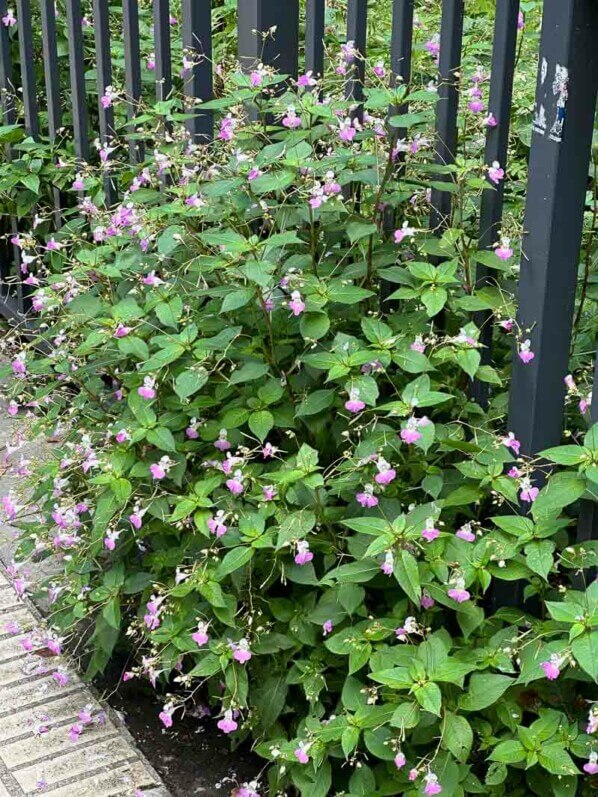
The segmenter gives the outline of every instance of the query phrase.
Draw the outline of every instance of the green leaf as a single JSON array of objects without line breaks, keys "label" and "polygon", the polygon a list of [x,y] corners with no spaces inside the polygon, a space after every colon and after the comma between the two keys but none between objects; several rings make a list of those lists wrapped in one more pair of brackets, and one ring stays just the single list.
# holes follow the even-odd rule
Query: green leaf
[{"label": "green leaf", "polygon": [[598,630],[581,635],[574,639],[571,646],[573,654],[579,665],[594,681],[598,681]]},{"label": "green leaf", "polygon": [[336,390],[317,390],[307,396],[301,403],[295,413],[296,417],[306,417],[318,414],[331,406],[334,401]]},{"label": "green leaf", "polygon": [[232,384],[240,384],[245,382],[254,381],[263,377],[269,372],[269,364],[258,361],[248,361],[239,369],[234,371],[230,380]]},{"label": "green leaf", "polygon": [[583,447],[574,445],[566,445],[564,446],[550,448],[539,452],[539,456],[557,464],[566,465],[573,465],[580,464],[591,453]]},{"label": "green leaf", "polygon": [[238,547],[231,550],[225,555],[216,572],[215,576],[219,581],[231,573],[235,572],[245,566],[251,559],[255,553],[255,549],[250,547]]},{"label": "green leaf", "polygon": [[461,697],[459,701],[459,707],[465,711],[478,711],[494,704],[515,681],[514,679],[508,676],[504,675],[488,673],[474,673],[470,678],[466,694]]},{"label": "green leaf", "polygon": [[377,233],[377,228],[376,224],[359,221],[352,221],[347,224],[345,228],[351,244],[354,244],[363,238],[368,237]]},{"label": "green leaf", "polygon": [[154,311],[162,324],[167,327],[176,328],[178,327],[178,322],[182,314],[183,308],[183,303],[181,297],[175,296],[155,306]]},{"label": "green leaf", "polygon": [[176,450],[176,443],[172,434],[168,428],[164,427],[155,427],[147,432],[146,437],[147,441],[162,451],[175,452]]},{"label": "green leaf", "polygon": [[324,337],[330,329],[330,321],[328,315],[324,312],[309,312],[301,315],[300,326],[300,331],[303,338],[307,340],[317,340]]},{"label": "green leaf", "polygon": [[537,519],[546,516],[552,516],[557,514],[565,507],[573,503],[582,496],[586,488],[586,479],[571,472],[555,473],[540,492],[532,507],[532,515]]},{"label": "green leaf", "polygon": [[425,710],[437,716],[441,716],[442,696],[439,686],[432,682],[426,682],[412,691],[421,707]]},{"label": "green leaf", "polygon": [[500,743],[495,747],[490,756],[490,760],[506,764],[511,764],[526,760],[527,752],[523,745],[517,739],[512,739]]},{"label": "green leaf", "polygon": [[184,371],[177,376],[174,387],[176,393],[181,400],[185,400],[198,391],[207,383],[209,375],[208,371],[204,367]]},{"label": "green leaf", "polygon": [[232,312],[245,306],[251,301],[255,293],[255,289],[251,288],[243,288],[227,294],[223,301],[220,309],[220,313]]},{"label": "green leaf", "polygon": [[442,740],[444,745],[458,761],[463,762],[467,760],[473,744],[473,732],[469,723],[465,718],[459,715],[448,712],[446,712],[442,724]]},{"label": "green leaf", "polygon": [[556,544],[549,540],[533,541],[525,546],[526,563],[532,570],[540,575],[544,580],[548,580],[548,576],[553,566],[553,556]]},{"label": "green leaf", "polygon": [[226,602],[220,586],[216,581],[208,581],[207,582],[201,583],[198,588],[201,594],[212,606],[224,608],[226,607]]},{"label": "green leaf", "polygon": [[396,579],[403,590],[414,604],[419,606],[422,594],[419,576],[418,564],[413,555],[406,550],[402,549],[399,556],[395,558],[394,574]]},{"label": "green leaf", "polygon": [[252,692],[252,702],[256,710],[259,726],[265,730],[267,730],[272,727],[280,715],[285,705],[288,689],[284,672],[279,674],[267,676],[262,680]]},{"label": "green leaf", "polygon": [[562,743],[552,743],[543,746],[538,758],[540,765],[550,773],[554,775],[577,775],[579,771],[569,754],[564,748]]},{"label": "green leaf", "polygon": [[480,364],[481,358],[480,352],[475,349],[466,349],[457,351],[456,355],[456,361],[465,373],[472,379],[474,378]]},{"label": "green leaf", "polygon": [[105,605],[102,611],[102,615],[107,624],[111,627],[118,630],[120,629],[121,621],[120,600],[118,596],[115,596]]},{"label": "green leaf", "polygon": [[428,317],[432,317],[438,314],[444,307],[448,299],[448,292],[443,287],[435,287],[424,290],[421,296],[421,299],[426,309]]},{"label": "green leaf", "polygon": [[248,421],[249,428],[258,439],[263,442],[274,425],[274,418],[271,412],[262,409],[251,414]]}]

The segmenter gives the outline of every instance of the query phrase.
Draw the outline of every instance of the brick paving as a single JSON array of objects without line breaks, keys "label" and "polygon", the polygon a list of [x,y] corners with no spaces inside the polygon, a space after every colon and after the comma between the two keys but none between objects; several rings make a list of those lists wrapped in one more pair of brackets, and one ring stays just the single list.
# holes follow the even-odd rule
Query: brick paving
[{"label": "brick paving", "polygon": [[[10,526],[0,523],[0,797],[26,797],[30,795],[56,797],[169,797],[157,774],[137,749],[133,740],[116,713],[100,703],[93,692],[64,657],[45,657],[26,651],[21,643],[31,628],[43,626],[43,620],[31,602],[18,598],[1,564],[8,564],[14,552],[16,532]],[[15,420],[9,418],[0,405],[0,448],[16,429]],[[78,722],[78,713],[85,708],[94,718],[74,741],[69,734],[71,726]],[[17,486],[14,478],[5,473],[0,479],[0,496]],[[62,687],[53,676],[56,671],[68,675],[68,683]],[[34,581],[49,571],[33,568],[30,578]],[[39,455],[39,446],[29,444],[27,455]],[[17,624],[21,630],[18,634],[9,632],[7,624]]]}]

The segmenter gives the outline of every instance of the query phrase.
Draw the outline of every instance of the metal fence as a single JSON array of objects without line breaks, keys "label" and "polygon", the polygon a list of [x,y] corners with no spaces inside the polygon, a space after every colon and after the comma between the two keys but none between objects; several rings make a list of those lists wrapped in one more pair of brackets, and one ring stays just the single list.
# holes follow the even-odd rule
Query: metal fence
[{"label": "metal fence", "polygon": [[[532,455],[561,441],[565,394],[563,379],[568,368],[579,257],[598,84],[598,3],[594,0],[545,0],[544,5],[524,227],[523,255],[519,286],[519,327],[529,328],[535,359],[525,366],[514,356],[508,427],[521,442],[522,453]],[[275,66],[279,72],[297,76],[299,61],[299,0],[238,0],[238,56],[245,69],[258,61]],[[489,109],[501,123],[487,132],[485,162],[506,165],[520,0],[496,0]],[[188,132],[198,142],[208,142],[213,134],[213,114],[192,101],[213,99],[211,0],[182,0],[182,47],[197,56],[183,83],[189,102]],[[442,0],[442,11],[436,132],[436,162],[443,165],[454,161],[459,100],[459,84],[465,0]],[[35,139],[40,133],[36,79],[33,58],[33,33],[30,0],[17,0],[19,64],[12,64],[7,26],[0,26],[0,89],[4,123],[16,122],[14,78],[20,75],[25,129]],[[90,135],[80,0],[66,0],[72,125],[76,155],[83,161],[90,156]],[[54,140],[63,121],[54,0],[40,0],[47,123],[44,133]],[[129,118],[133,120],[142,92],[138,0],[122,0],[125,84]],[[173,86],[169,0],[153,0],[156,98],[160,100],[169,96]],[[390,58],[392,73],[410,81],[414,13],[418,0],[394,0]],[[108,0],[93,0],[96,71],[99,98],[113,81]],[[325,0],[306,0],[305,69],[321,75],[324,68]],[[498,239],[503,208],[503,186],[499,184],[496,190],[483,193],[479,238],[480,249],[491,249]],[[366,55],[368,12],[375,12],[375,1],[347,0],[347,39]],[[0,312],[12,318],[22,319],[26,301],[20,290],[14,296],[5,292],[10,256],[5,250],[0,258]],[[451,192],[433,190],[430,227],[441,232],[451,215]],[[577,534],[579,541],[596,539],[598,523],[597,503],[583,505]],[[363,61],[357,60],[346,94],[358,103],[362,96]],[[492,341],[491,326],[482,312],[476,319],[482,331],[483,362],[490,361]],[[97,111],[102,140],[113,132],[113,110],[100,104]],[[129,151],[132,162],[143,160],[143,146],[131,137]],[[519,605],[522,592],[510,587],[499,602]],[[476,383],[473,394],[482,405],[487,404],[487,385]],[[598,421],[598,367],[594,379],[593,421]],[[477,277],[479,285],[489,281],[488,270],[479,265]],[[0,18],[7,13],[7,0],[0,0]],[[261,36],[273,26],[277,26],[274,38]],[[107,185],[108,201],[115,199],[112,187]]]}]

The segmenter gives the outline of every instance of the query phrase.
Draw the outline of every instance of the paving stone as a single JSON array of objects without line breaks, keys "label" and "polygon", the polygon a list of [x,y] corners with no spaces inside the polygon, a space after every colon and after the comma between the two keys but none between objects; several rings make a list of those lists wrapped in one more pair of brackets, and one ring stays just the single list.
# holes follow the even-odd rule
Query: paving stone
[{"label": "paving stone", "polygon": [[[130,744],[118,735],[110,740],[84,748],[76,749],[65,755],[59,756],[51,760],[37,762],[11,773],[26,794],[34,793],[39,779],[43,778],[49,787],[60,786],[61,782],[73,778],[80,778],[85,775],[111,771],[118,764],[123,764],[131,760],[135,754]],[[95,797],[96,793],[89,780],[84,781],[89,784],[88,788],[83,788],[81,783],[78,779],[76,797]]]},{"label": "paving stone", "polygon": [[33,681],[28,681],[8,687],[2,689],[0,701],[0,717],[4,717],[27,707],[40,705],[47,701],[49,708],[54,699],[76,692],[80,692],[85,689],[78,680],[74,679],[62,688],[50,675]]},{"label": "paving stone", "polygon": [[[26,680],[33,681],[35,676],[51,672],[56,668],[48,665],[45,660],[31,657],[31,658],[22,657],[21,659],[11,661],[0,664],[0,687],[4,688],[9,685],[15,684]],[[2,710],[3,694],[0,700],[0,711]]]},{"label": "paving stone", "polygon": [[[10,767],[17,765],[21,752],[26,750],[28,746],[27,741],[24,745],[20,740],[17,744],[16,758],[9,747],[6,758],[1,746],[18,737],[27,736],[33,738],[35,725],[43,720],[43,724],[51,728],[50,732],[40,737],[43,741],[57,734],[67,736],[69,726],[56,728],[56,724],[64,724],[68,719],[75,723],[79,711],[88,704],[92,704],[95,712],[101,711],[101,707],[97,702],[90,700],[88,692],[84,689],[78,692],[69,694],[50,701],[46,699],[43,705],[23,709],[3,718],[0,724],[0,757]],[[44,749],[50,749],[47,744]]]},{"label": "paving stone", "polygon": [[72,783],[51,792],[51,797],[73,797],[75,793],[81,796],[91,794],[95,797],[116,797],[116,795],[126,795],[132,797],[135,789],[139,788],[143,789],[145,797],[169,797],[166,791],[160,788],[156,789],[151,788],[153,782],[148,780],[147,771],[139,762],[133,762],[122,767],[118,767],[109,772],[103,772],[84,780],[78,780],[76,784],[76,793]]}]

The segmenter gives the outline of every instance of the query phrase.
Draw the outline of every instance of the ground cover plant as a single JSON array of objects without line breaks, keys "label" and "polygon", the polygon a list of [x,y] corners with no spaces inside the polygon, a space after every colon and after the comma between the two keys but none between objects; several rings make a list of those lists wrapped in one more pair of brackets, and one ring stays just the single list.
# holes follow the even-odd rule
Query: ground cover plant
[{"label": "ground cover plant", "polygon": [[[390,88],[388,63],[375,52],[366,65],[366,97],[361,110],[344,94],[359,54],[330,24],[330,66],[323,80],[307,73],[290,83],[262,64],[244,76],[223,49],[215,142],[200,147],[187,141],[180,97],[145,107],[137,121],[148,155],[139,168],[123,164],[124,138],[100,143],[97,165],[77,165],[69,146],[28,141],[17,125],[0,131],[13,145],[13,161],[0,164],[3,208],[25,220],[35,205],[36,220],[15,237],[36,320],[31,337],[8,336],[8,412],[27,416],[32,434],[50,432],[59,441],[51,461],[15,465],[33,484],[33,496],[4,495],[3,513],[22,529],[21,552],[11,569],[17,591],[28,591],[27,560],[59,555],[64,573],[45,586],[53,603],[54,647],[79,639],[90,678],[104,670],[116,650],[131,655],[123,679],[147,678],[164,700],[158,721],[170,729],[185,711],[202,715],[236,743],[250,742],[266,763],[261,781],[239,786],[235,795],[556,794],[590,793],[598,770],[597,621],[596,545],[574,543],[579,500],[595,499],[598,476],[598,427],[588,428],[590,369],[596,329],[593,287],[594,199],[589,200],[569,391],[567,444],[526,460],[505,420],[510,360],[533,360],[527,331],[515,322],[523,201],[530,80],[519,83],[510,165],[483,162],[484,132],[497,120],[488,106],[489,20],[483,5],[467,22],[459,153],[455,167],[433,164],[438,14],[431,2],[418,24],[414,83]],[[494,251],[478,252],[479,196],[505,182],[508,203],[502,233]],[[428,230],[433,191],[451,191],[455,211],[446,230]],[[489,310],[496,332],[492,363],[483,365],[474,311]],[[72,199],[58,231],[43,197],[56,184]],[[523,3],[521,50],[537,37],[537,3]],[[501,607],[505,587],[524,580],[526,609]],[[473,378],[491,385],[491,405],[485,411],[470,399]],[[105,207],[103,187],[109,178],[125,193],[117,206]],[[478,263],[492,268],[492,284],[475,287]],[[123,98],[117,86],[103,95],[119,112]]]}]

